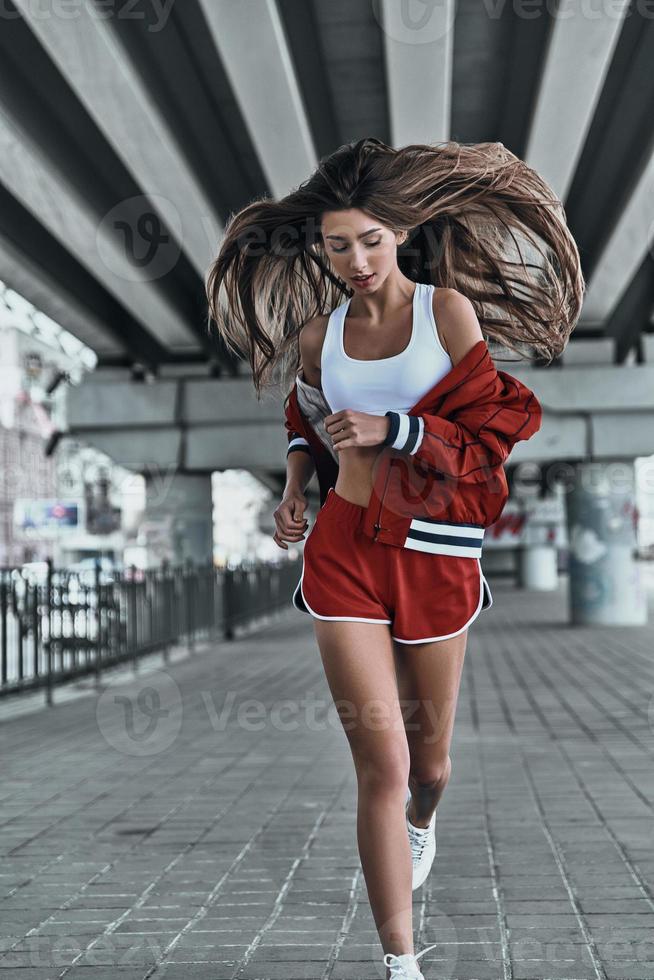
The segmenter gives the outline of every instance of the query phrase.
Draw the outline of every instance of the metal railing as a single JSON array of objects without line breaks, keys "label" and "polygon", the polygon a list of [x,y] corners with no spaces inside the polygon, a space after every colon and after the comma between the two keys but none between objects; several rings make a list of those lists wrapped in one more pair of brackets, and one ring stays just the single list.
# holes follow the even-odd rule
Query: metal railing
[{"label": "metal railing", "polygon": [[55,569],[49,559],[46,578],[40,582],[16,568],[0,568],[0,695],[45,688],[47,702],[52,703],[52,691],[55,684],[86,674],[95,674],[98,682],[103,668],[132,660],[135,668],[140,657],[160,649],[166,662],[172,645],[186,643],[190,650],[198,639],[234,638],[236,628],[256,625],[258,621],[287,606],[299,576],[299,563],[288,560],[277,563],[251,562],[234,568],[217,569],[212,565],[197,565],[190,561],[176,567],[164,562],[160,567],[142,570],[131,567],[120,573],[105,574],[98,560],[90,574]]}]

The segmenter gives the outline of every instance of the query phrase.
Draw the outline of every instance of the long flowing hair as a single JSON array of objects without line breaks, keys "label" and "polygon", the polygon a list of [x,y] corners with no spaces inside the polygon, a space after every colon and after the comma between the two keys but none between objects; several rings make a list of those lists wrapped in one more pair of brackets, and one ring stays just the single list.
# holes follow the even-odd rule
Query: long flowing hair
[{"label": "long flowing hair", "polygon": [[300,364],[298,333],[305,322],[318,315],[328,313],[354,292],[334,271],[322,240],[320,223],[323,212],[357,208],[393,231],[408,230],[408,240],[398,247],[397,262],[402,273],[414,281],[457,289],[472,302],[487,342],[522,358],[533,357],[548,364],[563,351],[579,316],[585,285],[577,246],[568,227],[562,203],[539,174],[500,143],[463,144],[453,141],[393,148],[373,137],[345,144],[323,159],[310,177],[282,199],[258,198],[229,218],[218,255],[209,267],[205,285],[210,316],[228,347],[249,362],[258,399],[264,386],[289,385]]}]

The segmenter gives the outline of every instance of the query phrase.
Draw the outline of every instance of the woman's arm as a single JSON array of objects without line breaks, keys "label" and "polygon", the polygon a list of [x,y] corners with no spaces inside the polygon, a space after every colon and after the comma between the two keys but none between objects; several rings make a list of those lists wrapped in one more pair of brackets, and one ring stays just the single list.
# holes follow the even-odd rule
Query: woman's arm
[{"label": "woman's arm", "polygon": [[286,468],[287,472],[286,485],[284,491],[284,497],[289,492],[298,490],[303,494],[315,471],[315,463],[312,455],[310,451],[293,451],[291,446],[287,452]]},{"label": "woman's arm", "polygon": [[[449,289],[434,292],[438,300],[438,312],[437,323],[447,351],[454,367],[476,343],[484,339],[482,331],[472,303],[468,298],[454,289]],[[437,305],[435,299],[434,310]]]}]

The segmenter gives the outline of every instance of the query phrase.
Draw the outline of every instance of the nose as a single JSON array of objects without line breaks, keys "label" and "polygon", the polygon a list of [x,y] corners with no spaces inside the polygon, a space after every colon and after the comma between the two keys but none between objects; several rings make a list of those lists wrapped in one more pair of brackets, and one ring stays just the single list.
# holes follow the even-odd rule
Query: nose
[{"label": "nose", "polygon": [[367,261],[367,256],[365,248],[354,245],[350,258],[352,263],[351,267],[351,275],[365,275],[368,271],[366,266],[357,266],[356,262],[360,257]]}]

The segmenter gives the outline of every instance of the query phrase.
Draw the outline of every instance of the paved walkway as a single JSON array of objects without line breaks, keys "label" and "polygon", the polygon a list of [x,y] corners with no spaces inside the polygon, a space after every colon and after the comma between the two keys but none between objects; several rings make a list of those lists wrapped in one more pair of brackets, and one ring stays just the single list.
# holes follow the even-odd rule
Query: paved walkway
[{"label": "paved walkway", "polygon": [[[290,609],[261,632],[175,660],[164,673],[156,656],[135,677],[125,670],[98,696],[90,686],[55,693],[55,706],[36,710],[38,698],[17,709],[0,702],[2,862],[0,980],[42,980],[46,978],[230,980],[234,978],[365,980],[385,975],[361,872],[355,838],[355,781],[347,742],[333,709],[309,619]],[[453,774],[439,810],[439,852],[428,884],[414,894],[416,950],[438,941],[440,945],[421,960],[427,979],[654,978],[654,737],[654,607],[648,628],[568,628],[564,591],[535,597],[493,580],[494,605],[471,628],[453,741]]]}]

